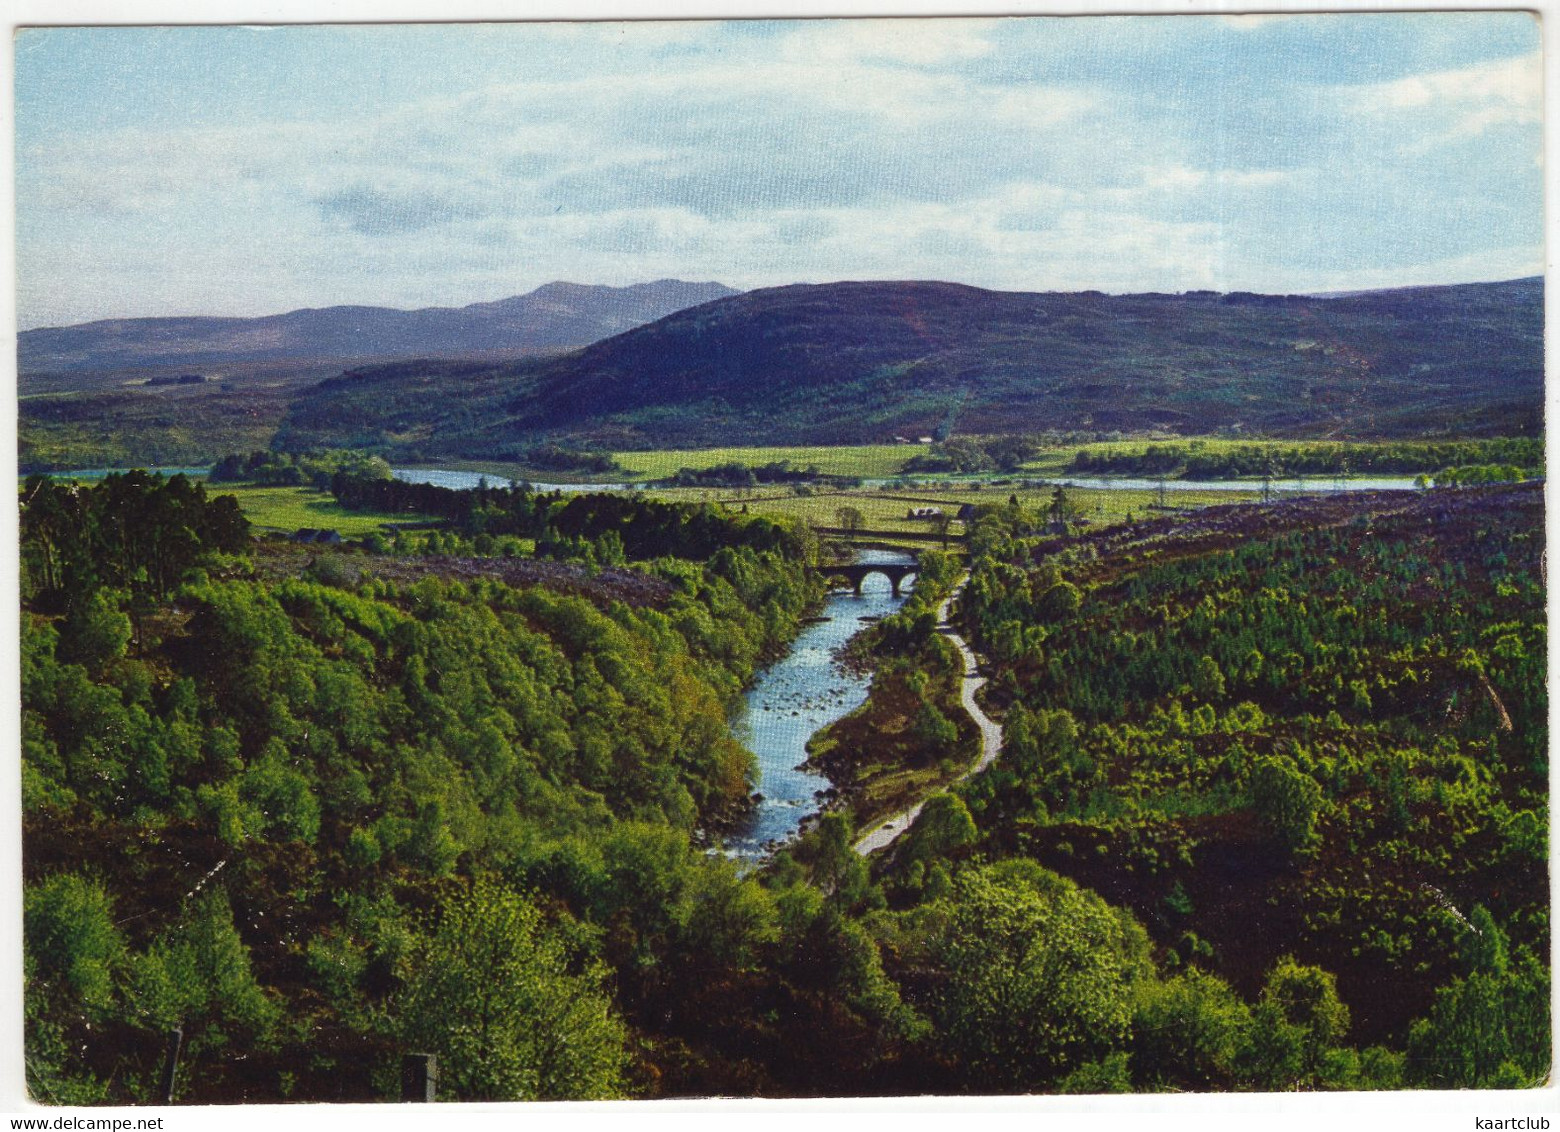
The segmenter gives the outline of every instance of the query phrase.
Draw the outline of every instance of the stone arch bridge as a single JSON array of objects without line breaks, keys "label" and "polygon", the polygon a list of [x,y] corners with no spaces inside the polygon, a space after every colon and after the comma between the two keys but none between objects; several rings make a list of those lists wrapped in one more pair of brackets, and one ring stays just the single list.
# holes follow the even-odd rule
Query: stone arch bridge
[{"label": "stone arch bridge", "polygon": [[857,596],[862,595],[862,586],[865,578],[875,573],[884,575],[890,583],[894,597],[900,596],[902,583],[906,577],[917,575],[919,568],[916,563],[865,563],[828,566],[819,568],[819,572],[829,578],[841,578],[851,583]]}]

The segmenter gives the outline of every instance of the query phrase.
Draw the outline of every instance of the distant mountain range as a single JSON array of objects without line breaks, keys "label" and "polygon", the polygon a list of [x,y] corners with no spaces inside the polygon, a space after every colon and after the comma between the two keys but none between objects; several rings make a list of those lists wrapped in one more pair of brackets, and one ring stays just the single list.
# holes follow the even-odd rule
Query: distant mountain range
[{"label": "distant mountain range", "polygon": [[531,353],[573,349],[664,316],[679,309],[738,293],[722,284],[663,280],[623,287],[549,283],[528,294],[457,308],[435,307],[411,310],[364,306],[336,306],[256,318],[176,317],[103,320],[74,326],[26,330],[17,336],[20,373],[113,370],[174,366],[207,367],[228,363],[318,359],[351,360],[415,355],[423,357],[467,355],[496,352]]},{"label": "distant mountain range", "polygon": [[277,440],[285,446],[370,445],[401,455],[504,458],[543,438],[603,447],[876,442],[953,430],[962,433],[1036,432],[1051,429],[1212,431],[1291,436],[1373,436],[1529,434],[1541,432],[1543,416],[1543,280],[1535,278],[1496,283],[1412,288],[1329,297],[1197,292],[1184,294],[1012,293],[939,282],[886,282],[788,286],[736,294],[671,314],[562,357],[493,364],[407,361],[358,369],[295,395]]}]

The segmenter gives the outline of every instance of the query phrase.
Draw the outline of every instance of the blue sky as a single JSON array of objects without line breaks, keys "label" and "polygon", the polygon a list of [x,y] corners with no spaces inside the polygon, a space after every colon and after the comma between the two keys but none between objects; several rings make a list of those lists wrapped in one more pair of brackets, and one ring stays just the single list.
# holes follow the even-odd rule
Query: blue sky
[{"label": "blue sky", "polygon": [[23,30],[16,39],[18,321],[22,327],[169,313],[260,314],[325,304],[454,305],[517,294],[554,279],[620,284],[660,278],[715,279],[740,287],[853,278],[938,278],[1018,290],[1327,290],[1514,277],[1542,270],[1541,72],[1538,24],[1520,12],[1284,16],[1198,16],[255,28],[120,28]]}]

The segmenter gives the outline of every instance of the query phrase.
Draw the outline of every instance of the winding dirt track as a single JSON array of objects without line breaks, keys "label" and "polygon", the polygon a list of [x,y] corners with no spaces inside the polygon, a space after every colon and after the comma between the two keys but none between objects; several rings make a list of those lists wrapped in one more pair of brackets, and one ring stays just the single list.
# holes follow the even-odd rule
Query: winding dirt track
[{"label": "winding dirt track", "polygon": [[[987,680],[978,673],[978,659],[965,640],[953,630],[948,620],[952,603],[962,591],[965,582],[961,581],[940,606],[938,612],[938,631],[948,637],[959,651],[964,662],[964,675],[961,683],[960,702],[977,725],[981,735],[981,753],[975,762],[953,781],[962,781],[985,769],[997,758],[1002,746],[1002,734],[1000,726],[986,715],[975,701],[975,693]],[[857,853],[865,856],[888,846],[913,825],[924,804],[924,799],[911,807],[893,815],[860,837],[854,846]]]}]

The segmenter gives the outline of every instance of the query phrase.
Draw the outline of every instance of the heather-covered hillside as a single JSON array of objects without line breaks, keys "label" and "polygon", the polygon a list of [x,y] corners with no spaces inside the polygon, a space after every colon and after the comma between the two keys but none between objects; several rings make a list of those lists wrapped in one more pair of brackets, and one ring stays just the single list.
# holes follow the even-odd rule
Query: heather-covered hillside
[{"label": "heather-covered hillside", "polygon": [[496,457],[535,436],[563,434],[617,446],[699,446],[720,443],[862,443],[955,430],[965,433],[1029,432],[1052,428],[1345,436],[1535,433],[1542,422],[1542,281],[1537,279],[1326,297],[1210,293],[1127,295],[993,292],[950,283],[910,282],[801,285],[750,292],[682,311],[558,359],[481,367],[454,376],[418,362],[366,368],[327,382],[296,400],[282,431],[287,444],[371,443],[441,454]]}]

